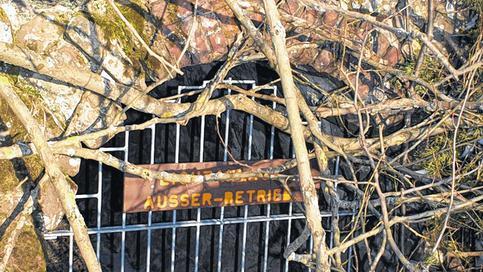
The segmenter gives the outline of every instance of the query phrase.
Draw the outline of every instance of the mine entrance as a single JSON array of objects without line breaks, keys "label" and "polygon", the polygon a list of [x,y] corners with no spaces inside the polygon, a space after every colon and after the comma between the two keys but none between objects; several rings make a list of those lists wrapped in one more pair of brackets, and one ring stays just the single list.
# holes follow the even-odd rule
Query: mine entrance
[{"label": "mine entrance", "polygon": [[[88,225],[93,244],[103,268],[109,271],[310,271],[306,267],[283,258],[283,252],[289,243],[300,235],[305,225],[303,210],[300,203],[248,205],[238,207],[200,208],[153,212],[124,213],[122,209],[124,173],[94,161],[85,161],[79,175],[75,178],[79,186],[77,201]],[[155,124],[143,130],[131,131],[119,134],[103,146],[101,150],[133,164],[148,164],[250,160],[290,159],[294,157],[289,136],[251,115],[233,110],[228,110],[217,119],[211,115],[193,119],[186,125],[174,124]],[[83,265],[74,242],[72,232],[65,228],[44,234],[53,252],[70,254],[57,254],[48,262],[53,270],[82,271]],[[204,81],[195,86],[182,85],[172,88],[168,86],[169,94],[177,96],[171,103],[184,102],[183,94],[202,89],[209,81]],[[268,80],[249,80],[228,78],[225,83],[249,89],[265,84]],[[333,239],[330,228],[331,213],[326,204],[321,201],[323,224],[327,231],[327,237],[331,245]],[[141,123],[152,117],[130,110],[127,123]],[[267,85],[259,92],[265,94],[280,95],[278,85]],[[340,220],[349,227],[354,213],[345,211],[339,214]],[[343,254],[346,266],[350,270],[353,253],[352,247]],[[310,239],[296,252],[312,252],[312,240]],[[213,96],[218,97],[235,92],[229,89],[219,89]],[[338,158],[330,162],[333,173],[338,174]],[[261,102],[272,108],[277,108],[276,102]]]}]

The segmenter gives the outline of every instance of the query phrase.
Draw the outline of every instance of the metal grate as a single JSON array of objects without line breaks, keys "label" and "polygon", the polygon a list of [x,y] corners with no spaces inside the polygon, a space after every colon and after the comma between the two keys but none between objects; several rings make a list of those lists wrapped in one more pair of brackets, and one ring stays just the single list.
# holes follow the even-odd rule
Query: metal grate
[{"label": "metal grate", "polygon": [[[259,230],[261,249],[259,253],[263,255],[257,271],[269,271],[268,261],[271,257],[269,253],[271,229],[271,222],[286,223],[285,228],[286,234],[284,247],[295,238],[292,232],[293,222],[297,220],[302,221],[304,217],[303,213],[295,208],[295,204],[273,204],[261,205],[264,211],[263,215],[250,215],[248,206],[239,207],[241,215],[227,217],[224,207],[219,208],[219,216],[208,218],[202,218],[202,208],[195,209],[196,218],[179,218],[179,211],[163,212],[147,212],[147,223],[129,224],[126,213],[122,213],[121,225],[102,225],[102,216],[104,207],[103,202],[104,174],[106,170],[101,163],[98,163],[97,184],[96,192],[90,193],[83,193],[76,196],[78,200],[88,200],[95,201],[95,226],[89,229],[98,256],[102,264],[101,249],[104,234],[121,234],[118,260],[113,261],[119,263],[112,266],[112,270],[126,271],[126,234],[142,232],[146,233],[144,241],[139,242],[145,249],[145,271],[151,271],[151,261],[158,256],[153,255],[153,232],[159,230],[171,230],[169,252],[170,264],[166,267],[162,267],[163,271],[177,271],[176,260],[180,251],[185,249],[178,247],[176,242],[179,231],[185,229],[194,229],[194,263],[190,271],[199,271],[200,253],[200,235],[204,235],[204,227],[213,226],[217,227],[218,233],[217,243],[213,246],[215,255],[213,267],[219,272],[231,270],[224,267],[223,257],[225,228],[232,225],[238,225],[241,229],[241,245],[238,270],[242,272],[252,265],[246,263],[247,241],[248,229],[251,224],[257,223],[262,225]],[[75,257],[73,235],[69,229],[46,232],[44,236],[47,240],[67,238],[69,254],[68,263],[69,271],[75,270],[73,263]],[[224,142],[223,161],[229,160],[230,135],[229,130],[232,123],[230,109],[221,116],[225,131],[220,131]],[[124,142],[122,146],[100,148],[102,151],[112,153],[121,153],[124,160],[128,161],[130,145],[130,132],[126,131],[124,135]],[[242,159],[252,160],[254,129],[254,115],[247,115],[248,119],[246,155]],[[156,128],[169,125],[158,124],[152,126],[144,131],[150,132],[150,146],[149,163],[155,163]],[[205,134],[205,116],[200,118],[199,137],[199,161],[204,162]],[[179,163],[180,153],[180,125],[176,123],[174,161]],[[271,126],[268,148],[268,159],[274,159],[275,128]],[[230,78],[224,83],[243,86],[257,87],[254,80],[234,80]],[[157,213],[171,213],[171,220],[166,222],[153,222],[153,216]],[[209,81],[205,81],[201,86],[178,86],[178,94],[188,91],[203,89]],[[288,212],[278,213],[272,213],[273,207],[278,205],[288,205]],[[322,215],[328,226],[331,215],[330,211],[323,211]],[[263,91],[277,95],[277,86],[270,86]],[[350,223],[353,212],[340,212],[339,216],[347,218]],[[346,266],[350,271],[351,265],[352,247],[348,253]],[[289,271],[289,263],[283,259],[283,271]],[[335,175],[339,171],[338,166],[339,158],[335,162]],[[312,240],[310,240],[306,249],[312,252]],[[271,102],[271,106],[274,110],[277,106],[275,102]],[[223,94],[230,94],[232,90],[224,90]],[[328,228],[330,240],[332,245],[332,234]],[[181,98],[171,102],[176,103],[181,103]],[[279,229],[282,224],[278,224]],[[283,252],[279,252],[280,257]]]}]

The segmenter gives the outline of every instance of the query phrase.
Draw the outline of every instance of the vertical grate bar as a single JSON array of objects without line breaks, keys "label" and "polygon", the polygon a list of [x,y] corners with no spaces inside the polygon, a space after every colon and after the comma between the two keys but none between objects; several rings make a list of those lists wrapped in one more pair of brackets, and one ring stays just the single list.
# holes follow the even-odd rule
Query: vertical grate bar
[{"label": "vertical grate bar", "polygon": [[[288,220],[287,221],[287,226],[288,224],[287,231],[287,241],[286,246],[288,246],[290,244],[291,228],[292,219],[291,218],[293,211],[293,206],[291,202],[289,204],[289,210],[288,215],[290,216]],[[288,268],[289,263],[287,259],[285,261],[285,265],[284,270],[285,272],[289,272],[288,271],[289,266]]]},{"label": "vertical grate bar", "polygon": [[[195,263],[194,272],[198,272],[199,256],[199,243],[200,231],[201,209],[197,207],[197,220],[195,240]],[[202,162],[204,161],[204,153],[205,131],[205,116],[201,117],[200,139],[200,147],[199,151],[200,153],[200,157],[199,161]]]},{"label": "vertical grate bar", "polygon": [[[246,245],[247,226],[247,222],[246,220],[243,224],[242,242],[241,263],[241,267],[240,272],[244,272],[245,268]],[[247,161],[251,160],[252,152],[253,130],[253,115],[249,115],[249,127],[248,148]],[[244,205],[244,219],[248,219],[248,205]],[[252,84],[252,88],[254,88],[254,84]],[[254,98],[251,99],[254,100]]]},{"label": "vertical grate bar", "polygon": [[[289,218],[287,221],[287,240],[286,245],[287,247],[290,243],[291,231],[291,225],[292,221],[291,217],[293,212],[293,206],[292,202],[289,202],[289,210],[288,212]],[[287,272],[288,272],[289,264],[288,260],[286,258],[285,262],[284,271]],[[292,154],[292,158],[295,158],[295,154],[296,153]]]},{"label": "vertical grate bar", "polygon": [[[173,210],[172,215],[172,222],[173,226],[172,231],[171,255],[171,272],[175,272],[175,264],[176,242],[176,216],[177,218],[176,210]],[[176,123],[175,148],[175,163],[179,163],[179,159],[180,137],[180,124]],[[182,86],[178,86],[178,95],[180,95],[182,90],[183,90]],[[177,103],[181,103],[181,98],[177,99]]]},{"label": "vertical grate bar", "polygon": [[[98,173],[97,204],[97,219],[96,217],[97,225],[97,230],[100,230],[101,226],[102,205],[102,189],[103,185],[102,180],[102,163],[99,162],[98,167]],[[100,260],[100,255],[101,237],[100,233],[96,233],[96,255],[98,260]]]},{"label": "vertical grate bar", "polygon": [[[268,261],[268,250],[269,238],[270,226],[270,222],[268,219],[265,223],[265,233],[264,248],[263,267],[263,271],[265,272],[267,271]],[[269,155],[269,159],[272,160],[273,158],[274,145],[275,127],[271,125],[270,130],[270,140]],[[267,209],[267,219],[270,218],[271,214],[271,206],[272,205],[268,204],[266,205]],[[273,88],[273,95],[277,97],[277,89],[275,85]],[[276,102],[272,102],[272,109],[276,109]]]},{"label": "vertical grate bar", "polygon": [[[121,233],[121,263],[120,272],[124,272],[125,266],[125,243],[126,233],[124,230],[126,227],[126,214],[124,211],[122,214],[122,227],[123,231]],[[126,131],[125,134],[124,154],[124,159],[127,163],[128,162],[129,138],[129,131]]]},{"label": "vertical grate bar", "polygon": [[[152,232],[150,228],[148,228],[147,233],[147,238],[146,259],[146,272],[149,272],[150,270],[151,248],[151,238]],[[151,130],[151,137],[150,158],[150,164],[154,164],[154,154],[155,146],[156,132],[155,134],[156,128],[154,123],[150,128]],[[148,211],[148,227],[150,227],[152,223],[152,211]]]},{"label": "vertical grate bar", "polygon": [[[310,236],[309,241],[309,251],[312,255],[313,253],[313,240],[312,236]],[[310,268],[307,270],[312,271],[312,269]]]},{"label": "vertical grate bar", "polygon": [[[73,234],[70,234],[69,237],[69,272],[72,272],[73,270],[73,249],[74,245],[73,240]],[[72,229],[69,230],[72,231]]]},{"label": "vertical grate bar", "polygon": [[[224,207],[220,207],[220,223],[221,221],[219,232],[218,243],[217,272],[221,272],[222,256],[223,237],[224,229],[224,222],[223,224],[224,216]],[[229,134],[230,114],[231,110],[227,110],[226,113],[225,122],[224,143],[225,144],[224,148],[223,161],[227,162],[228,158],[228,154]],[[227,95],[231,95],[231,91],[229,88],[227,91]]]}]

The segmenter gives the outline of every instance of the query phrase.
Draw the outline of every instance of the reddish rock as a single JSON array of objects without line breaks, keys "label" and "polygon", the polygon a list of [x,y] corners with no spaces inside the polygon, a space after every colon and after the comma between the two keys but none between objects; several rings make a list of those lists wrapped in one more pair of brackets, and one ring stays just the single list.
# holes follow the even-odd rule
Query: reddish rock
[{"label": "reddish rock", "polygon": [[201,63],[206,63],[210,62],[211,56],[210,58],[211,51],[211,47],[210,47],[208,39],[206,38],[206,34],[204,30],[200,28],[199,27],[195,33],[195,34],[193,42],[194,41],[195,48],[194,48]]},{"label": "reddish rock", "polygon": [[298,1],[294,0],[287,0],[286,2],[285,0],[285,5],[282,6],[283,10],[289,14],[297,16],[296,15],[298,14],[296,14],[299,10],[299,5]]},{"label": "reddish rock", "polygon": [[313,67],[318,71],[323,71],[328,67],[334,62],[334,58],[332,53],[328,50],[326,49],[322,49],[324,50],[321,50],[312,64]]},{"label": "reddish rock", "polygon": [[[57,196],[56,190],[52,184],[49,180],[45,180],[44,182],[40,183],[40,188],[39,192],[38,201],[40,207],[42,211],[41,215],[44,228],[50,231],[55,230],[59,225],[64,217],[64,212],[60,201]],[[67,178],[69,185],[75,194],[77,192],[78,188],[75,182],[74,182],[69,178]]]},{"label": "reddish rock", "polygon": [[176,12],[175,14],[171,14],[167,15],[170,17],[174,17],[173,15],[182,20],[184,20],[189,17],[193,17],[194,5],[188,1],[178,1],[174,3],[172,3],[173,7],[176,7]]},{"label": "reddish rock", "polygon": [[[167,46],[169,53],[170,57],[177,60],[181,54],[183,48],[176,44],[172,42],[169,42],[170,46]],[[182,62],[185,61],[189,61],[185,58],[186,57],[182,58]],[[186,50],[189,51],[189,50],[190,49]],[[185,54],[186,56],[186,53]]]},{"label": "reddish rock", "polygon": [[152,2],[150,5],[150,10],[151,14],[158,18],[162,18],[166,11],[167,6],[167,2],[162,0],[157,0],[159,1]]},{"label": "reddish rock", "polygon": [[323,24],[328,25],[326,26],[334,27],[336,24],[338,20],[339,16],[335,11],[326,11],[324,15],[322,20]]},{"label": "reddish rock", "polygon": [[308,22],[309,26],[317,25],[319,23],[319,19],[321,18],[320,12],[319,14],[316,10],[307,10],[305,14],[305,18],[304,19]]},{"label": "reddish rock", "polygon": [[[224,18],[226,17],[230,17],[234,16],[231,10],[224,1],[214,1],[213,3],[212,1],[211,9],[215,11],[216,11],[217,16]],[[225,23],[227,22],[222,21]]]},{"label": "reddish rock", "polygon": [[383,58],[387,63],[387,65],[392,67],[393,66],[397,64],[399,60],[399,57],[400,53],[398,49],[392,46],[390,46]]},{"label": "reddish rock", "polygon": [[14,40],[16,44],[29,49],[36,52],[40,53],[44,53],[48,54],[53,47],[55,47],[58,42],[61,38],[63,31],[62,27],[48,20],[45,15],[35,17],[30,21],[22,26],[15,34]]},{"label": "reddish rock", "polygon": [[256,22],[260,22],[260,23],[264,21],[265,14],[264,16],[264,14],[260,12],[254,11],[255,12],[250,12],[249,16],[248,16],[251,20]]},{"label": "reddish rock", "polygon": [[385,36],[380,33],[378,33],[377,44],[377,50],[376,54],[381,57],[383,57],[386,53],[389,47],[390,46],[389,41]]},{"label": "reddish rock", "polygon": [[[361,24],[353,29],[354,31],[354,32],[359,40],[362,41],[364,40],[367,34],[372,28],[373,27],[369,24],[365,22],[362,22]],[[367,42],[369,41],[368,39]]]},{"label": "reddish rock", "polygon": [[216,33],[214,34],[209,36],[208,39],[210,43],[212,49],[214,53],[213,54],[213,58],[215,59],[220,58],[225,54],[228,49],[228,45],[225,36],[221,33]]},{"label": "reddish rock", "polygon": [[297,64],[304,65],[308,64],[313,62],[318,52],[317,53],[317,49],[313,48],[315,49],[304,49],[301,54],[300,54],[298,59],[296,62]]},{"label": "reddish rock", "polygon": [[181,30],[186,38],[187,38],[189,34],[192,27],[198,28],[199,26],[199,22],[197,21],[196,25],[193,25],[193,17],[187,17],[186,19],[181,21]]},{"label": "reddish rock", "polygon": [[[358,97],[363,101],[367,100],[369,93],[369,86],[363,83],[359,77],[358,83],[357,90]],[[348,76],[353,88],[356,88],[356,83],[355,76],[356,78],[356,74],[355,72],[348,75]],[[360,77],[362,76],[364,75],[360,75]]]}]

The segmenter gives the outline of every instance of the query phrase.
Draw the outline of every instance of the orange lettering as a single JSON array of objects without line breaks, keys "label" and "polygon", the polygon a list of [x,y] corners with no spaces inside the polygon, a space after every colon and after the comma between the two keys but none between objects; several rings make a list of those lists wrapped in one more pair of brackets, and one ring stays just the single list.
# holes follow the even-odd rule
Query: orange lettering
[{"label": "orange lettering", "polygon": [[282,200],[285,201],[290,201],[291,199],[291,197],[288,191],[286,190],[283,191]]},{"label": "orange lettering", "polygon": [[257,191],[255,190],[247,190],[246,192],[248,195],[248,202],[251,203],[252,203],[253,199],[253,194]]},{"label": "orange lettering", "polygon": [[169,198],[169,207],[174,208],[176,208],[177,207],[179,203],[178,200],[178,196],[176,195],[170,195]]},{"label": "orange lettering", "polygon": [[233,205],[233,193],[231,192],[225,192],[224,199],[224,205]]},{"label": "orange lettering", "polygon": [[182,207],[186,207],[189,206],[189,195],[187,194],[182,194],[180,198],[181,205]]},{"label": "orange lettering", "polygon": [[191,196],[191,205],[194,206],[200,206],[200,201],[199,203],[200,198],[200,194],[198,193],[193,193]]},{"label": "orange lettering", "polygon": [[212,204],[212,197],[211,193],[204,193],[202,196],[202,205],[205,206],[211,206]]},{"label": "orange lettering", "polygon": [[239,205],[243,204],[243,201],[242,196],[244,192],[245,191],[236,191],[235,196],[235,202],[238,206]]},{"label": "orange lettering", "polygon": [[274,189],[273,192],[273,201],[277,202],[280,201],[281,201],[281,189]]},{"label": "orange lettering", "polygon": [[144,204],[144,208],[145,210],[149,210],[153,208],[153,200],[151,196],[148,196]]},{"label": "orange lettering", "polygon": [[270,202],[271,200],[271,190],[268,190],[267,193],[267,202]]},{"label": "orange lettering", "polygon": [[157,203],[156,205],[158,209],[161,209],[166,207],[167,205],[167,196],[159,196],[158,194],[157,199]]},{"label": "orange lettering", "polygon": [[265,191],[263,190],[258,190],[257,193],[257,201],[262,203],[265,202]]}]

